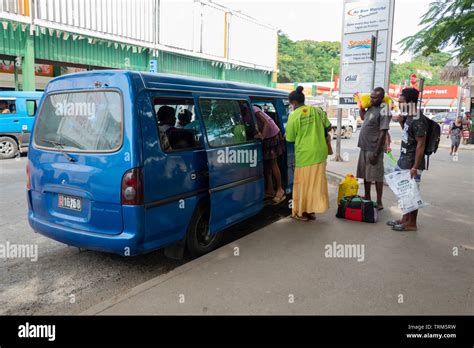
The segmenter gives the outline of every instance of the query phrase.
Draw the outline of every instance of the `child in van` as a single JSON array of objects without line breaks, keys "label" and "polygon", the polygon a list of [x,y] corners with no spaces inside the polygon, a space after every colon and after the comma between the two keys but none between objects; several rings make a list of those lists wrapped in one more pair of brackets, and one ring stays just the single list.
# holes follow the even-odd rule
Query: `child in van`
[{"label": "child in van", "polygon": [[[278,157],[284,153],[285,149],[285,144],[279,128],[271,117],[264,112],[262,110],[258,105],[254,105],[253,107],[257,122],[257,135],[255,136],[262,140],[266,187],[265,192],[266,197],[273,197],[274,204],[278,204],[286,199],[285,192],[282,186],[281,173],[277,161]],[[275,178],[276,188],[276,195],[273,191],[273,178]]]},{"label": "child in van", "polygon": [[2,100],[0,102],[0,113],[3,114],[11,113],[11,112],[8,106],[8,103]]},{"label": "child in van", "polygon": [[173,129],[176,122],[175,109],[169,106],[165,105],[158,110],[157,115],[159,126],[160,140],[163,151],[168,151],[172,150],[169,140],[169,132]]}]

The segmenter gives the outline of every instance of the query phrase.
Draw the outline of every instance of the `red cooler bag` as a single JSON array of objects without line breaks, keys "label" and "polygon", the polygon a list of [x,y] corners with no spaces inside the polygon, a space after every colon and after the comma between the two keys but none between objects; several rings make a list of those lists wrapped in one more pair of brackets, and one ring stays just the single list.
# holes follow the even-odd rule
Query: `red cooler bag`
[{"label": "red cooler bag", "polygon": [[348,196],[341,199],[339,203],[337,212],[336,217],[351,220],[364,222],[373,223],[377,222],[378,218],[377,205],[375,202],[369,200],[365,200],[359,196]]}]

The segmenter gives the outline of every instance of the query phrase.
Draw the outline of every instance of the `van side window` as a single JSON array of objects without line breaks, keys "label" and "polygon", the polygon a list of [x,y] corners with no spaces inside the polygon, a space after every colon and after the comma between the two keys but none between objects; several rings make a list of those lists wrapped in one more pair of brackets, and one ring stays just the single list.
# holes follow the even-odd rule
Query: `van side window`
[{"label": "van side window", "polygon": [[276,108],[273,102],[269,101],[264,101],[252,100],[251,98],[252,106],[256,106],[264,112],[274,120],[277,125],[280,123],[278,118]]},{"label": "van side window", "polygon": [[26,105],[27,115],[30,116],[35,116],[36,110],[37,112],[37,107],[38,101],[36,100],[26,100]]},{"label": "van side window", "polygon": [[200,107],[206,129],[209,145],[215,147],[244,143],[254,139],[255,130],[249,105],[246,101],[214,99],[199,99]]},{"label": "van side window", "polygon": [[203,142],[201,129],[195,113],[194,102],[193,98],[154,98],[153,102],[159,134],[161,147],[163,151],[168,152],[178,150],[189,150],[203,147]]},{"label": "van side window", "polygon": [[7,99],[0,99],[0,114],[11,114],[9,113],[15,114],[16,112],[16,102],[15,100]]}]

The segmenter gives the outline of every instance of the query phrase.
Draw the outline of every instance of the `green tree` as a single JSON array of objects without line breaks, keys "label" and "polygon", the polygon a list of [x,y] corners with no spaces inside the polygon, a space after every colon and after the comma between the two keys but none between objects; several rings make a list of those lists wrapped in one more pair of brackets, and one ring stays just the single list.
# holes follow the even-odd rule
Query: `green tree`
[{"label": "green tree", "polygon": [[410,75],[414,73],[421,77],[425,77],[425,85],[436,85],[455,84],[457,81],[442,81],[439,77],[439,73],[446,63],[451,59],[451,55],[443,52],[434,53],[426,57],[420,55],[408,62],[397,64],[391,63],[390,78],[390,83],[404,84],[405,80],[409,84]]},{"label": "green tree", "polygon": [[338,74],[339,66],[340,42],[318,42],[310,40],[293,41],[285,34],[279,32],[279,61],[278,65],[279,73],[278,82],[302,82],[329,81],[331,77],[331,70],[334,69],[334,74]]},{"label": "green tree", "polygon": [[419,24],[425,27],[414,35],[405,38],[398,43],[402,45],[403,52],[411,51],[416,54],[421,54],[426,57],[431,55],[451,46],[455,48],[451,51],[461,64],[468,64],[473,61],[474,49],[474,25],[473,0],[436,0],[430,4],[427,12],[422,16]]}]

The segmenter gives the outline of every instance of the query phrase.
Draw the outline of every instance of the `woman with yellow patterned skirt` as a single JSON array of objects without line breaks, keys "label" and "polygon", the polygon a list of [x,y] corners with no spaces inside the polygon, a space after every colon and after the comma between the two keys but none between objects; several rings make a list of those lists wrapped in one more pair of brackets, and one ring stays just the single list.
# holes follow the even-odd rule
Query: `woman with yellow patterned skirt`
[{"label": "woman with yellow patterned skirt", "polygon": [[292,217],[299,220],[306,221],[316,219],[315,213],[324,213],[329,207],[329,203],[328,186],[326,174],[326,162],[328,154],[327,134],[331,126],[326,114],[322,109],[311,106],[304,105],[305,99],[303,92],[303,87],[299,86],[296,90],[290,93],[289,98],[289,102],[294,110],[290,113],[286,129],[286,140],[295,143],[295,152],[296,166],[294,175]]}]

